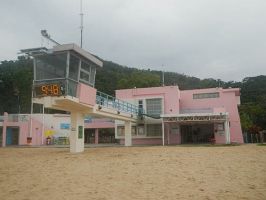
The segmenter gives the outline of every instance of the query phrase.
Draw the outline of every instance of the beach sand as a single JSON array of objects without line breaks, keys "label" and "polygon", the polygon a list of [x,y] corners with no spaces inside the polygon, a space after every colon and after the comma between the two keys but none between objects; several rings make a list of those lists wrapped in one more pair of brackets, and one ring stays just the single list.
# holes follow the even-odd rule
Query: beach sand
[{"label": "beach sand", "polygon": [[96,200],[160,199],[222,199],[235,199],[266,200],[266,146],[242,145],[242,146],[204,147],[171,146],[167,147],[158,146],[148,147],[116,147],[86,148],[85,153],[70,154],[68,148],[0,148],[0,200],[6,200],[16,199],[23,200],[60,200],[64,199],[79,200]]}]

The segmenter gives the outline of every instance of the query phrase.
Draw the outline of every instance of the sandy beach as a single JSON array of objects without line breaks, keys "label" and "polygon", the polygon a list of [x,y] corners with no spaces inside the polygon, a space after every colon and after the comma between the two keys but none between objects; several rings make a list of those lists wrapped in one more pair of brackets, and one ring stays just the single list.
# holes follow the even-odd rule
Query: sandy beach
[{"label": "sandy beach", "polygon": [[0,148],[0,200],[7,200],[15,199],[24,200],[65,199],[78,200],[97,199],[101,200],[154,199],[239,199],[266,200],[266,146],[243,145],[241,146],[219,147],[194,147],[178,146],[164,147],[160,146],[150,147],[116,147],[86,148],[85,152],[80,154],[70,154],[68,148]]}]

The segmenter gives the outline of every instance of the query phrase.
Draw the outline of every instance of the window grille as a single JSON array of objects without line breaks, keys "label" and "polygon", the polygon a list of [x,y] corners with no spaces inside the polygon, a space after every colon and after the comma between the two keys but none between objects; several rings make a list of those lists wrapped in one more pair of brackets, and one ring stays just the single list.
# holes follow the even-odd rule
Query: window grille
[{"label": "window grille", "polygon": [[199,99],[214,98],[219,98],[219,92],[214,92],[216,93],[201,93],[193,94],[193,99]]},{"label": "window grille", "polygon": [[146,110],[148,115],[159,116],[160,116],[160,115],[162,112],[162,99],[160,98],[157,98],[153,99],[146,99]]},{"label": "window grille", "polygon": [[162,128],[161,124],[147,124],[147,136],[161,136],[162,134]]}]

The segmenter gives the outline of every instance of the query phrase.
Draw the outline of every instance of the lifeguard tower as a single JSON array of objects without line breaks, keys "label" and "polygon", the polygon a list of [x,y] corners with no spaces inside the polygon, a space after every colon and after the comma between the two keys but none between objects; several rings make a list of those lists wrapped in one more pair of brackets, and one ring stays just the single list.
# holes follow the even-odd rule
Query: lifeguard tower
[{"label": "lifeguard tower", "polygon": [[131,122],[136,122],[138,117],[139,111],[137,106],[120,100],[98,91],[95,88],[95,77],[97,68],[103,67],[103,62],[88,52],[74,44],[65,44],[63,45],[58,45],[51,49],[43,48],[37,48],[21,50],[22,53],[27,53],[33,57],[34,65],[33,103],[44,104],[44,107],[67,111],[71,113],[70,153],[80,152],[84,151],[84,116],[87,115],[106,117],[125,121],[125,146],[131,146]]}]

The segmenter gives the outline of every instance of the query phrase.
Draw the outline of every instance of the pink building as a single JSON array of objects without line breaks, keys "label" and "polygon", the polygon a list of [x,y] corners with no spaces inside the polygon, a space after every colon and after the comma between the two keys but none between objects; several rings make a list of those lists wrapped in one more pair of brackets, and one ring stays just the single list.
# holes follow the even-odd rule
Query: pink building
[{"label": "pink building", "polygon": [[[5,113],[4,116],[0,116],[0,147],[3,146],[3,147],[11,145],[46,145],[47,134],[51,133],[51,144],[62,144],[67,145],[69,144],[70,128],[70,115],[64,114],[21,114],[9,114]],[[115,135],[115,125],[114,120],[103,118],[90,118],[86,117],[84,123],[84,143],[89,144],[114,143],[116,142]]]},{"label": "pink building", "polygon": [[[137,105],[141,109],[143,109],[143,116],[137,123],[132,124],[132,144],[188,144],[207,143],[214,142],[219,144],[238,143],[243,143],[243,139],[238,111],[238,106],[240,103],[240,88],[234,88],[227,89],[217,88],[189,90],[180,91],[177,86],[166,86],[162,87],[126,89],[116,91],[116,97]],[[116,120],[116,138],[120,139],[120,143],[123,144],[125,131],[124,122]]]},{"label": "pink building", "polygon": [[[177,86],[170,86],[146,88],[139,88],[120,90],[116,90],[116,98],[103,93],[94,88],[96,69],[103,66],[103,62],[88,52],[74,44],[65,44],[56,46],[49,50],[43,47],[20,50],[22,52],[34,57],[34,66],[33,103],[41,104],[45,107],[69,112],[71,116],[45,115],[31,117],[27,115],[4,115],[0,120],[0,138],[2,145],[23,144],[31,143],[37,145],[43,144],[48,135],[55,135],[66,143],[70,142],[70,152],[76,153],[84,151],[84,142],[99,143],[99,128],[111,129],[116,135],[108,142],[114,142],[116,138],[122,145],[129,146],[133,144],[172,144],[205,143],[214,142],[224,144],[235,143],[243,143],[238,107],[240,103],[240,90],[236,88],[225,89],[216,88],[180,91]],[[85,124],[87,114],[97,119]],[[99,120],[99,118],[109,118],[109,121]]]},{"label": "pink building", "polygon": [[[190,144],[209,143],[214,142],[219,144],[234,143],[243,143],[243,139],[238,111],[238,106],[240,103],[240,90],[236,88],[227,89],[217,88],[190,90],[180,91],[177,86],[163,86],[165,87],[139,88],[120,90],[116,90],[116,97],[137,106],[142,112],[137,122],[132,124],[131,132],[132,140],[132,144],[146,144],[157,145],[180,144]],[[47,136],[45,134],[48,130],[53,131],[53,138],[62,139],[64,144],[69,144],[68,140],[70,132],[70,115],[55,114],[51,115],[34,114],[31,121],[29,115],[7,115],[7,113],[0,118],[0,143],[3,146],[15,144],[16,145],[24,145],[28,144],[27,138],[30,137],[32,145],[41,145],[45,144]],[[105,118],[85,118],[84,129],[84,142],[92,144],[105,143],[112,143],[119,142],[124,145],[125,129],[124,121]]]},{"label": "pink building", "polygon": [[62,139],[62,143],[69,144],[68,140],[70,128],[70,119],[69,115],[63,114],[31,114],[33,115],[27,114],[10,114],[4,113],[4,116],[0,116],[0,146],[19,145],[26,145],[30,144],[35,145],[44,145],[46,142],[47,134],[51,133],[53,137],[58,139]]}]

